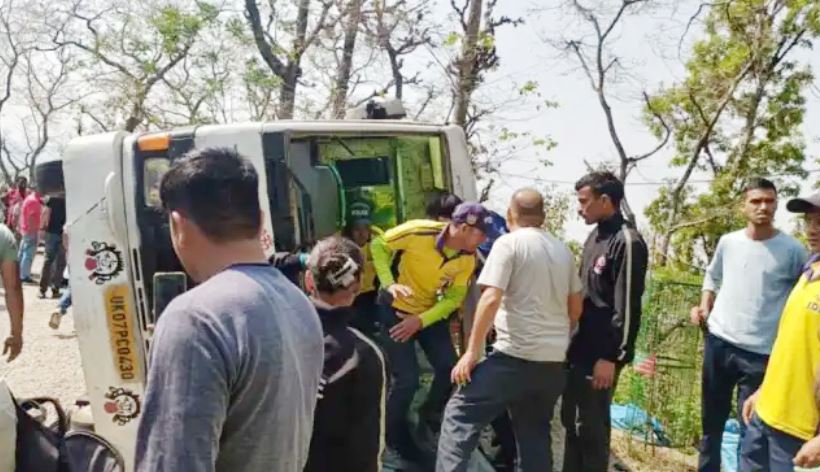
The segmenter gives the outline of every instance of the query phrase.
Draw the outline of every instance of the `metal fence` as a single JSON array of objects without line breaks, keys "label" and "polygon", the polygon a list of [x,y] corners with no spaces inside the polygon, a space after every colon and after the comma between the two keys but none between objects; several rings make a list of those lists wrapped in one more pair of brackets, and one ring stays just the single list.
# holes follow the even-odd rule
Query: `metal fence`
[{"label": "metal fence", "polygon": [[701,361],[702,357],[703,335],[701,330],[689,324],[689,310],[699,303],[701,287],[697,284],[655,279],[649,283],[644,299],[642,325],[636,345],[636,360],[633,368],[628,368],[622,373],[615,399],[617,403],[634,404],[648,413],[649,419],[636,429],[635,433],[643,435],[647,442],[675,447],[693,446],[698,442],[700,431]]}]

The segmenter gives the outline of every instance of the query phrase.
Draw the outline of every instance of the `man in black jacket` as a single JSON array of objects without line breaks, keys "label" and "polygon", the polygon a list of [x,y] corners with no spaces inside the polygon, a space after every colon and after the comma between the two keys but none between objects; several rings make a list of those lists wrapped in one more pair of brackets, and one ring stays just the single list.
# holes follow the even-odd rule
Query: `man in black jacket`
[{"label": "man in black jacket", "polygon": [[584,245],[581,266],[581,279],[584,285],[583,311],[578,329],[571,342],[568,354],[569,374],[562,405],[562,418],[567,431],[563,472],[607,472],[609,459],[610,421],[609,407],[621,368],[633,359],[635,341],[640,327],[641,303],[648,260],[647,246],[633,225],[625,220],[620,211],[620,204],[624,195],[624,185],[610,172],[592,172],[577,182],[575,187],[579,204],[579,214],[587,224],[598,224]]},{"label": "man in black jacket", "polygon": [[321,241],[313,249],[307,262],[305,284],[320,318],[324,335],[324,367],[320,385],[308,461],[305,472],[376,472],[381,470],[380,462],[384,441],[383,423],[386,389],[386,368],[381,350],[362,333],[349,326],[354,313],[351,306],[359,291],[364,260],[360,250],[354,242],[334,235]]}]

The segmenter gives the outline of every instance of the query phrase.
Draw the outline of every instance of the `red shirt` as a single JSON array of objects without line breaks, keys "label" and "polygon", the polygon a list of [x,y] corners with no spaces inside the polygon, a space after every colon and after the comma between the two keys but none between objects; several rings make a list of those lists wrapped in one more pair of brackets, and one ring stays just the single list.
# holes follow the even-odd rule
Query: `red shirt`
[{"label": "red shirt", "polygon": [[23,202],[20,214],[20,232],[25,235],[35,235],[39,232],[42,212],[42,203],[37,192],[30,192]]}]

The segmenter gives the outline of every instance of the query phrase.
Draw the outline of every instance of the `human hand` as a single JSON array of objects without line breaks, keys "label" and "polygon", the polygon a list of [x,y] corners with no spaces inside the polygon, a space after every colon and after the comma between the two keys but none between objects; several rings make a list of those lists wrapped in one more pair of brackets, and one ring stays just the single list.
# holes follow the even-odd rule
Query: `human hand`
[{"label": "human hand", "polygon": [[599,359],[594,366],[592,382],[592,387],[597,390],[609,389],[614,383],[615,371],[615,363],[603,359]]},{"label": "human hand", "polygon": [[695,326],[699,326],[706,321],[708,314],[706,310],[699,306],[692,307],[690,311],[690,322]]},{"label": "human hand", "polygon": [[22,335],[13,335],[7,337],[5,341],[2,355],[8,354],[7,362],[13,361],[20,353],[22,349],[23,344]]},{"label": "human hand", "polygon": [[451,380],[453,384],[462,385],[471,382],[471,373],[478,362],[479,358],[478,354],[468,349],[461,357],[451,373]]},{"label": "human hand", "polygon": [[422,329],[422,325],[421,318],[417,315],[411,315],[392,327],[389,332],[392,339],[398,342],[405,342]]},{"label": "human hand", "polygon": [[409,287],[405,285],[397,284],[393,284],[385,288],[391,295],[394,299],[399,299],[409,297],[413,295],[413,290]]},{"label": "human hand", "polygon": [[759,390],[755,392],[755,393],[748,397],[742,406],[742,418],[744,422],[747,426],[750,424],[752,416],[754,412],[756,402],[759,396]]},{"label": "human hand", "polygon": [[796,466],[804,468],[814,468],[820,466],[820,437],[814,437],[803,445],[794,458],[793,461]]}]

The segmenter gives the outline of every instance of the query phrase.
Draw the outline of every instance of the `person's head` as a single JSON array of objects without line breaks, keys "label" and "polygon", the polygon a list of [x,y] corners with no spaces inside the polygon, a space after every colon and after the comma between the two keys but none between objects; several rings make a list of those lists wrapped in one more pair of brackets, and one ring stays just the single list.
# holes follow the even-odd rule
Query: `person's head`
[{"label": "person's head", "polygon": [[363,201],[357,201],[350,204],[348,211],[348,216],[347,225],[344,232],[345,236],[352,240],[361,247],[365,245],[370,241],[372,234],[371,226],[372,220],[372,207],[369,202]]},{"label": "person's head", "polygon": [[15,187],[17,188],[19,192],[26,192],[28,189],[28,182],[26,177],[18,177],[15,183]]},{"label": "person's head", "polygon": [[576,182],[575,187],[577,199],[579,206],[578,214],[582,217],[587,224],[595,224],[607,219],[613,215],[619,212],[621,202],[624,196],[624,187],[621,181],[612,173],[608,171],[599,171],[589,173]]},{"label": "person's head", "polygon": [[764,178],[753,178],[748,180],[743,190],[743,197],[741,210],[747,222],[755,226],[772,226],[774,219],[774,215],[777,208],[777,190],[774,183]]},{"label": "person's head", "polygon": [[242,157],[234,150],[226,148],[207,148],[194,151],[175,161],[163,177],[160,188],[160,195],[163,207],[168,212],[173,246],[183,266],[193,279],[199,281],[212,275],[203,272],[213,263],[215,254],[240,254],[262,252],[259,237],[262,217],[258,195],[258,176],[251,163]]},{"label": "person's head", "polygon": [[332,236],[319,241],[310,253],[307,264],[307,271],[305,277],[305,285],[308,292],[314,297],[332,306],[341,307],[352,305],[359,291],[364,261],[361,251],[357,245],[349,239],[338,236]]},{"label": "person's head", "polygon": [[491,236],[494,230],[491,214],[480,204],[476,202],[464,202],[456,207],[452,215],[452,219],[448,226],[446,244],[450,247],[454,249],[472,253]]},{"label": "person's head", "polygon": [[525,188],[517,191],[513,194],[507,214],[507,221],[510,228],[535,227],[539,227],[543,226],[545,218],[544,203],[543,196],[536,190],[529,188]]},{"label": "person's head", "polygon": [[810,247],[810,251],[814,254],[820,253],[820,192],[817,192],[810,196],[803,198],[796,198],[788,201],[786,206],[787,210],[793,213],[803,214],[805,225],[806,236]]},{"label": "person's head", "polygon": [[438,190],[428,195],[428,202],[426,208],[426,214],[429,219],[444,222],[451,221],[454,210],[464,201],[456,195],[445,191]]}]

